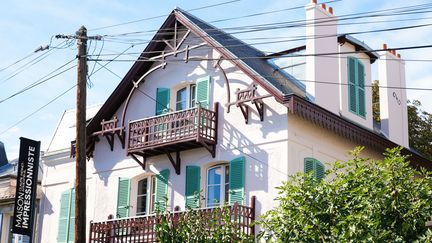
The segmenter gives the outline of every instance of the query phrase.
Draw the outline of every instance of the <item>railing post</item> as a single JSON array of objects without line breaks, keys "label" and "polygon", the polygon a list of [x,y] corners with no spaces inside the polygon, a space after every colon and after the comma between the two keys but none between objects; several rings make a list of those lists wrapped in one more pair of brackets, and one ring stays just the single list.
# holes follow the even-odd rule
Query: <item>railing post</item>
[{"label": "railing post", "polygon": [[200,136],[201,122],[201,107],[202,106],[198,105],[197,110],[197,136],[196,141],[199,141],[200,140]]},{"label": "railing post", "polygon": [[89,241],[87,242],[91,243],[92,241],[92,231],[93,223],[92,222],[94,221],[90,220],[89,231]]},{"label": "railing post", "polygon": [[214,105],[215,119],[214,136],[215,142],[217,145],[218,139],[218,118],[219,102],[215,102]]},{"label": "railing post", "polygon": [[255,223],[254,225],[255,219],[256,202],[256,196],[252,196],[250,200],[251,200],[250,204],[251,204],[251,222],[252,224],[251,229],[251,233],[255,238]]}]

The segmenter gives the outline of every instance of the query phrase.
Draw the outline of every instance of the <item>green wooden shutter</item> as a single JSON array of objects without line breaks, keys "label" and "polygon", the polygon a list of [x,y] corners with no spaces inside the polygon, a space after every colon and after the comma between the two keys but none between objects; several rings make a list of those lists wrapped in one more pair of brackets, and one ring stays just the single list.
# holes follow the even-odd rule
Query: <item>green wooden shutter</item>
[{"label": "green wooden shutter", "polygon": [[127,217],[129,216],[130,198],[130,179],[126,178],[119,178],[118,183],[117,205],[117,207],[116,218],[122,218]]},{"label": "green wooden shutter", "polygon": [[168,88],[157,88],[156,97],[156,115],[159,115],[167,113],[169,109],[170,95],[170,89]]},{"label": "green wooden shutter", "polygon": [[66,243],[69,237],[68,238],[69,228],[69,216],[71,209],[71,190],[67,190],[61,194],[60,207],[60,214],[58,227],[58,231],[57,242],[60,243]]},{"label": "green wooden shutter", "polygon": [[70,204],[69,223],[69,228],[68,241],[69,243],[73,243],[74,241],[74,235],[75,217],[75,190],[73,189],[71,189]]},{"label": "green wooden shutter", "polygon": [[365,72],[364,67],[360,60],[357,60],[357,88],[358,108],[358,113],[360,116],[364,116],[366,115],[365,106],[365,86],[364,88],[365,82]]},{"label": "green wooden shutter", "polygon": [[305,158],[304,161],[304,173],[308,173],[312,171],[314,172],[312,174],[313,178],[320,180],[324,178],[325,178],[325,166],[319,161],[313,158]]},{"label": "green wooden shutter", "polygon": [[210,101],[209,102],[210,96],[210,81],[211,80],[210,76],[203,78],[202,78],[196,81],[196,93],[195,98],[196,96],[196,101],[201,107],[206,108],[207,108],[208,110]]},{"label": "green wooden shutter", "polygon": [[308,173],[314,170],[314,159],[312,158],[305,158],[304,161],[304,173]]},{"label": "green wooden shutter", "polygon": [[349,57],[348,60],[348,69],[347,67],[348,75],[348,96],[349,110],[355,113],[357,113],[357,105],[358,107],[357,101],[358,101],[356,89],[356,59]]},{"label": "green wooden shutter", "polygon": [[316,160],[315,161],[315,171],[316,175],[315,178],[319,180],[324,179],[325,177],[325,169],[324,165],[320,162]]},{"label": "green wooden shutter", "polygon": [[186,201],[185,203],[186,207],[195,208],[199,207],[199,193],[198,195],[196,194],[200,192],[200,167],[198,166],[186,166],[186,186],[185,193]]},{"label": "green wooden shutter", "polygon": [[229,162],[229,204],[232,204],[236,202],[240,204],[244,203],[243,202],[244,194],[244,182],[245,178],[244,174],[245,166],[245,157],[238,157]]},{"label": "green wooden shutter", "polygon": [[168,187],[169,173],[170,173],[169,169],[165,169],[165,170],[160,171],[160,173],[156,175],[156,182],[155,203],[155,207],[156,209],[161,211],[165,211],[166,207],[166,202],[168,194]]}]

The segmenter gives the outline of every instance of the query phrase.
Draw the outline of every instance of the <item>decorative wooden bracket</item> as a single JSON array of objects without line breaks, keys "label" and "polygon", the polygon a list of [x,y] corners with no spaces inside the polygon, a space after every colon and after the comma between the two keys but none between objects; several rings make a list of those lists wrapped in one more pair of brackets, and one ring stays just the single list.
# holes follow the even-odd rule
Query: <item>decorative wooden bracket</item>
[{"label": "decorative wooden bracket", "polygon": [[114,138],[116,134],[121,143],[123,150],[125,147],[125,134],[124,127],[117,127],[117,124],[118,120],[116,116],[111,120],[107,120],[109,121],[102,120],[101,124],[102,130],[98,132],[91,134],[96,136],[100,135],[104,136],[107,140],[107,141],[110,146],[111,151],[113,151],[114,147]]},{"label": "decorative wooden bracket", "polygon": [[215,143],[214,145],[209,145],[205,143],[206,142],[200,140],[201,141],[199,141],[202,145],[212,156],[212,158],[215,158],[216,151],[216,147]]},{"label": "decorative wooden bracket", "polygon": [[176,155],[175,161],[170,152],[166,151],[165,152],[168,158],[172,164],[174,168],[177,175],[180,175],[181,162],[180,153],[179,151],[175,151]]},{"label": "decorative wooden bracket", "polygon": [[[137,152],[129,154],[143,169],[144,170],[145,170],[146,164],[146,157],[144,153],[138,153]],[[142,158],[142,162],[138,157],[138,156]]]},{"label": "decorative wooden bracket", "polygon": [[249,120],[249,112],[250,106],[247,105],[246,102],[251,102],[251,104],[254,104],[256,108],[261,121],[265,120],[264,119],[264,108],[265,104],[262,100],[265,98],[271,97],[273,95],[269,95],[259,96],[256,91],[257,90],[257,86],[256,84],[252,84],[251,86],[244,90],[237,89],[237,91],[235,92],[237,99],[235,102],[232,102],[227,104],[228,109],[228,113],[231,105],[236,105],[236,107],[239,107],[245,119],[245,123],[248,124]]}]

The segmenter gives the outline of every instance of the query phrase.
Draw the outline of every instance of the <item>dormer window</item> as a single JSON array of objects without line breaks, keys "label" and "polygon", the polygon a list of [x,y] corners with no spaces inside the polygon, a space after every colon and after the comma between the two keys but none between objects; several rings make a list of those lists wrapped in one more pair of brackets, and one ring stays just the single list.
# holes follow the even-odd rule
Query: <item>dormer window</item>
[{"label": "dormer window", "polygon": [[365,70],[364,66],[360,60],[356,58],[352,57],[348,57],[348,101],[349,111],[359,116],[364,117],[366,116],[365,103]]}]

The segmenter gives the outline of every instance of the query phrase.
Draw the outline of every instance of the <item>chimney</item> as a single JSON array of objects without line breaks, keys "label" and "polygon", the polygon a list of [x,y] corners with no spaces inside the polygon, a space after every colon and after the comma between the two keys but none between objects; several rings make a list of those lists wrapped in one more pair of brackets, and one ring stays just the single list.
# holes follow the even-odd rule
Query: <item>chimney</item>
[{"label": "chimney", "polygon": [[[338,85],[325,83],[339,83],[338,57],[337,54],[321,56],[313,56],[317,54],[338,53],[337,28],[337,19],[333,14],[333,8],[327,8],[325,4],[318,5],[316,0],[312,0],[309,4],[305,6],[306,16],[306,76],[306,90],[308,94],[314,97],[315,103],[331,111],[336,114],[339,114],[339,89]],[[335,58],[329,57],[334,56]]]},{"label": "chimney", "polygon": [[[386,50],[381,54],[378,62],[379,82],[380,87],[379,91],[380,99],[380,107],[381,131],[392,141],[405,147],[409,147],[408,125],[407,108],[407,99],[405,87],[406,87],[405,72],[405,62],[400,59],[400,55],[395,50],[387,49],[387,45],[385,43],[382,48]],[[394,87],[403,87],[401,88],[396,88]],[[388,88],[382,88],[384,87],[390,87]]]}]

